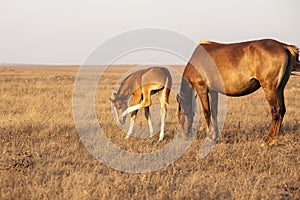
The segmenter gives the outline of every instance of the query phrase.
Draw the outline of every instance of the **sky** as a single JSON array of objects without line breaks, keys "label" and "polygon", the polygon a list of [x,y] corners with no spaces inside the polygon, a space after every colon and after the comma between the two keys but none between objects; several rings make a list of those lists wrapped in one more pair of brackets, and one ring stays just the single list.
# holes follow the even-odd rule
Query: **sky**
[{"label": "sky", "polygon": [[[220,1],[214,0],[200,1],[134,0],[26,0],[0,0],[0,63],[47,64],[82,64],[91,52],[104,42],[119,34],[136,29],[151,27],[173,30],[190,38],[195,41],[208,39],[226,43],[265,38],[271,38],[300,47],[300,0],[256,0],[244,1],[234,0]],[[160,63],[179,63],[183,61],[173,55],[148,50],[144,52],[136,52],[123,57],[115,62],[126,64],[138,64],[150,62]]]}]

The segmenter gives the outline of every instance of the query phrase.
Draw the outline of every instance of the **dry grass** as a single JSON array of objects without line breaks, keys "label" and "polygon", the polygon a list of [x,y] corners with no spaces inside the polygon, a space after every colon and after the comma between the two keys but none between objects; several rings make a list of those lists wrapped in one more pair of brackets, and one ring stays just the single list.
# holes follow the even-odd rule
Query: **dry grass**
[{"label": "dry grass", "polygon": [[[85,148],[79,139],[74,124],[72,114],[72,96],[73,86],[78,67],[56,67],[22,67],[0,68],[0,199],[300,199],[300,113],[299,105],[300,81],[299,77],[291,77],[285,91],[287,111],[280,137],[280,146],[265,148],[259,147],[268,130],[270,119],[269,109],[262,90],[245,97],[228,99],[227,116],[222,135],[219,142],[206,158],[200,160],[198,153],[203,137],[203,131],[199,131],[190,148],[174,163],[155,172],[132,174],[119,171],[109,168],[94,158]],[[166,127],[166,139],[162,142],[158,142],[158,137],[143,139],[130,138],[127,142],[123,139],[125,135],[116,126],[111,118],[110,104],[108,100],[118,80],[129,67],[121,66],[108,71],[104,74],[103,83],[98,88],[96,98],[96,110],[99,121],[105,128],[108,137],[117,145],[125,149],[136,152],[149,152],[160,148],[172,140],[176,127],[176,107],[174,94],[172,92]],[[137,123],[145,125],[141,112]]]}]

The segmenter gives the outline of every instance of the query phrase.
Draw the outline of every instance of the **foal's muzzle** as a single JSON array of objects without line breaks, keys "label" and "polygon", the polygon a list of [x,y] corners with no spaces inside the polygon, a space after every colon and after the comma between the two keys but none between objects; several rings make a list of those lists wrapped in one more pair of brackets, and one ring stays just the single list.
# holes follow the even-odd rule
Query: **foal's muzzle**
[{"label": "foal's muzzle", "polygon": [[113,110],[115,117],[117,121],[120,125],[124,125],[126,120],[126,116],[124,117],[119,117],[119,114],[116,108],[114,107],[113,106]]},{"label": "foal's muzzle", "polygon": [[125,124],[126,120],[126,116],[124,117],[120,117],[119,120],[120,124],[123,125]]}]

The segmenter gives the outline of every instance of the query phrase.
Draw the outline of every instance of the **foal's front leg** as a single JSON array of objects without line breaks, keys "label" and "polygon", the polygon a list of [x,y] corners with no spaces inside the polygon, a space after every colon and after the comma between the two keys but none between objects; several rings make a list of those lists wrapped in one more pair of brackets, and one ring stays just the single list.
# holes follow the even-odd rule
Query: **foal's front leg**
[{"label": "foal's front leg", "polygon": [[[125,138],[128,139],[131,134],[132,134],[134,125],[138,110],[135,110],[131,112],[131,116],[129,128],[127,134]],[[135,105],[139,105],[137,104],[141,101],[142,95],[142,94],[137,92],[133,95],[133,104]]]},{"label": "foal's front leg", "polygon": [[128,131],[126,136],[125,139],[128,139],[131,134],[132,134],[134,125],[138,110],[134,111],[131,113],[130,123]]},{"label": "foal's front leg", "polygon": [[153,137],[153,128],[151,120],[150,111],[149,106],[144,108],[145,110],[145,116],[148,122],[149,129],[150,135],[150,137]]},{"label": "foal's front leg", "polygon": [[139,96],[136,98],[139,98],[139,102],[140,102],[141,97],[143,96],[143,98],[141,102],[142,103],[136,103],[134,106],[129,107],[122,113],[121,117],[125,117],[128,114],[136,110],[138,110],[142,108],[150,106],[151,104],[150,94],[151,90],[149,90],[142,88],[142,93],[134,94],[134,98],[135,98],[135,96]]}]

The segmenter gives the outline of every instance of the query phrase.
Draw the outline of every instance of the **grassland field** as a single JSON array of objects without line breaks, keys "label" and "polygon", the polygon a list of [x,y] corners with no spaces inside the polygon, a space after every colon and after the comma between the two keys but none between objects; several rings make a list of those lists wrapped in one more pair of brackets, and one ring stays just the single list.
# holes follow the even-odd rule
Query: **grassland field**
[{"label": "grassland field", "polygon": [[[291,76],[285,91],[285,99],[287,110],[280,133],[278,145],[269,147],[260,147],[268,132],[271,119],[269,107],[262,89],[250,95],[242,97],[227,97],[226,118],[219,142],[205,158],[199,158],[198,151],[204,138],[205,132],[202,113],[200,115],[200,127],[190,147],[178,160],[159,170],[145,173],[129,173],[116,170],[105,165],[91,155],[79,138],[74,123],[72,109],[72,98],[74,83],[80,66],[10,66],[0,68],[0,199],[300,199],[300,77]],[[117,126],[112,116],[109,98],[121,77],[135,66],[112,66],[104,73],[96,91],[95,102],[95,108],[99,123],[103,126],[108,138],[115,144],[123,149],[134,152],[151,152],[161,148],[172,140],[177,129],[177,105],[175,97],[175,91],[171,92],[165,128],[165,139],[159,143],[157,134],[152,138],[138,138],[132,137],[128,140],[124,139],[126,133],[122,132]],[[148,127],[142,111],[138,113],[137,125]],[[173,66],[177,70],[182,73],[184,66]],[[153,104],[157,103],[157,98],[154,94]]]}]

